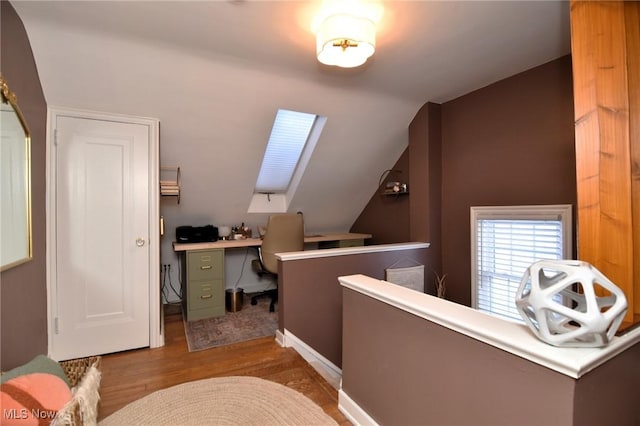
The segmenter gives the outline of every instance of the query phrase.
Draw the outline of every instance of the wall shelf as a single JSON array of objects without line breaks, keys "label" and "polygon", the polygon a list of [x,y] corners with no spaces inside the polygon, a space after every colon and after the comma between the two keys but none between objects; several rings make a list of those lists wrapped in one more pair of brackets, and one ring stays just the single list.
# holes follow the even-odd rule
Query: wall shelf
[{"label": "wall shelf", "polygon": [[180,185],[180,167],[172,167],[166,166],[160,168],[160,196],[169,196],[177,198],[177,203],[180,204],[180,194],[181,190]]},{"label": "wall shelf", "polygon": [[409,190],[399,191],[395,191],[392,189],[386,189],[381,192],[382,195],[402,195],[410,193],[407,191]]},{"label": "wall shelf", "polygon": [[379,179],[378,188],[381,188],[380,193],[382,195],[393,195],[408,194],[408,187],[406,181],[404,182],[394,179],[388,179],[383,186],[383,181],[388,178],[392,175],[397,175],[402,173],[402,170],[390,169],[386,169],[381,175]]}]

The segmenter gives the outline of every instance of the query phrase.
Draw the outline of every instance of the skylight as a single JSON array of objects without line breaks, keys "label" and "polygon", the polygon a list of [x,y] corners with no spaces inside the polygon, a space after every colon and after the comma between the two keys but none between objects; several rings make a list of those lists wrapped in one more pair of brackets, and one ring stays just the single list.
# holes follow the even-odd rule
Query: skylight
[{"label": "skylight", "polygon": [[312,114],[280,109],[277,114],[265,153],[255,188],[256,192],[265,193],[284,193],[288,188],[299,160],[317,116]]},{"label": "skylight", "polygon": [[287,209],[289,202],[295,191],[317,142],[327,118],[315,114],[279,109],[273,125],[255,187],[253,198],[248,212],[283,212]]}]

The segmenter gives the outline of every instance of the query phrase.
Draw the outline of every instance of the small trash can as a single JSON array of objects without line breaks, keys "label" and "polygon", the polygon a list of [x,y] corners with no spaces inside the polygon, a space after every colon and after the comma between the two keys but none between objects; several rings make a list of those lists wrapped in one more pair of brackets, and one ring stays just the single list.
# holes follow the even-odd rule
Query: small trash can
[{"label": "small trash can", "polygon": [[243,288],[237,288],[235,289],[226,289],[225,299],[226,303],[226,310],[229,312],[236,312],[242,310],[243,300]]}]

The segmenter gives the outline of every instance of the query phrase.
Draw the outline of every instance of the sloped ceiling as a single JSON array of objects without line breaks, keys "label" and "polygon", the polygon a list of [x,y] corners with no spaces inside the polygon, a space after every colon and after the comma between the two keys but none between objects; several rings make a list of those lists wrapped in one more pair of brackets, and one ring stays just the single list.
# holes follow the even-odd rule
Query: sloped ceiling
[{"label": "sloped ceiling", "polygon": [[384,14],[378,28],[377,49],[373,59],[359,69],[339,69],[320,65],[315,58],[315,40],[310,27],[320,3],[307,1],[127,1],[123,2],[11,1],[27,28],[48,105],[160,118],[161,124],[161,164],[181,167],[183,188],[181,204],[163,199],[162,210],[170,235],[178,224],[263,224],[266,218],[246,213],[276,109],[285,108],[326,115],[328,122],[289,210],[304,212],[308,232],[347,231],[376,189],[381,172],[392,166],[407,146],[407,128],[418,109],[427,101],[442,103],[570,52],[568,2],[546,1],[482,2],[384,1]]}]

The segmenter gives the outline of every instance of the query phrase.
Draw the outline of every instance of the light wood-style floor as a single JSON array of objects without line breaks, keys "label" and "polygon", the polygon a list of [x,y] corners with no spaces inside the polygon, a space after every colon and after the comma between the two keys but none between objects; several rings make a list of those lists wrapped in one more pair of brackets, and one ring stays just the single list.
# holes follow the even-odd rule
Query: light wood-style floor
[{"label": "light wood-style floor", "polygon": [[[347,425],[351,424],[337,408],[337,391],[298,354],[293,349],[280,347],[271,336],[237,344],[190,353],[187,347],[181,313],[174,307],[165,310],[165,346],[160,348],[135,350],[102,356],[102,365],[101,399],[99,407],[99,421],[129,403],[155,391],[186,382],[208,378],[228,376],[254,376],[282,384],[301,392],[317,404],[340,425]],[[247,394],[247,404],[251,402],[251,396]]]}]

